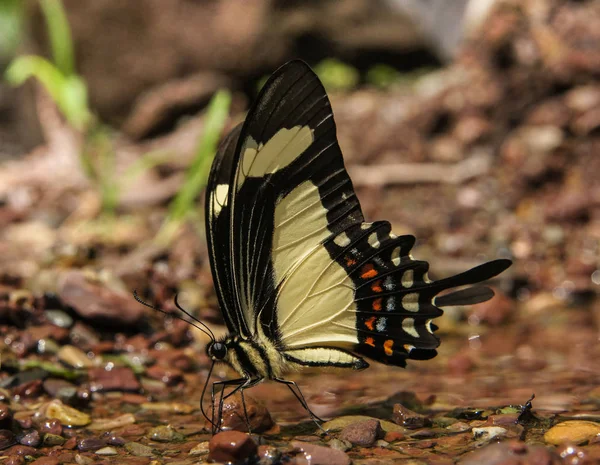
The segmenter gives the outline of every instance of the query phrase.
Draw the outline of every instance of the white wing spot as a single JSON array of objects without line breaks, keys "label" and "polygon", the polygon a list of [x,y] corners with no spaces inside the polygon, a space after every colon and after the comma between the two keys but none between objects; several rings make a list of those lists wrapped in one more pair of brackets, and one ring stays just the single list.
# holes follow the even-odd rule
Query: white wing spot
[{"label": "white wing spot", "polygon": [[402,305],[405,310],[412,312],[418,312],[419,310],[419,303],[418,305],[419,294],[417,293],[412,293],[405,295],[402,300]]},{"label": "white wing spot", "polygon": [[398,237],[397,235],[392,232],[389,233],[389,238],[392,239],[397,239]]},{"label": "white wing spot", "polygon": [[360,228],[363,230],[367,230],[371,227],[373,223],[369,223],[365,222],[361,224]]},{"label": "white wing spot", "polygon": [[400,263],[400,257],[401,247],[396,247],[392,252],[391,256],[392,262],[395,266],[398,266]]},{"label": "white wing spot", "polygon": [[380,242],[378,239],[377,234],[376,232],[369,235],[368,240],[369,245],[374,248],[379,248],[380,244]]},{"label": "white wing spot", "polygon": [[225,184],[218,184],[214,192],[213,203],[213,214],[218,215],[222,209],[227,203],[227,196],[229,188],[229,185]]},{"label": "white wing spot", "polygon": [[423,276],[423,281],[426,283],[430,283],[431,281],[429,277],[428,278],[428,274],[426,271]]},{"label": "white wing spot", "polygon": [[414,283],[414,270],[410,269],[403,274],[401,281],[402,286],[406,288],[410,288]]},{"label": "white wing spot", "polygon": [[412,318],[405,318],[402,323],[402,327],[405,332],[410,335],[416,338],[419,338],[419,335],[414,325],[414,319]]},{"label": "white wing spot", "polygon": [[388,291],[390,291],[394,289],[395,287],[395,285],[393,277],[390,275],[388,275],[385,279],[383,284],[385,289]]},{"label": "white wing spot", "polygon": [[340,247],[346,247],[350,245],[351,241],[347,234],[344,231],[337,236],[333,240],[336,245]]},{"label": "white wing spot", "polygon": [[396,306],[395,301],[395,297],[391,296],[393,297],[389,297],[386,302],[386,311],[390,312],[394,311]]},{"label": "white wing spot", "polygon": [[376,330],[379,332],[383,332],[386,330],[387,324],[387,318],[383,317],[382,317],[378,319],[376,325]]}]

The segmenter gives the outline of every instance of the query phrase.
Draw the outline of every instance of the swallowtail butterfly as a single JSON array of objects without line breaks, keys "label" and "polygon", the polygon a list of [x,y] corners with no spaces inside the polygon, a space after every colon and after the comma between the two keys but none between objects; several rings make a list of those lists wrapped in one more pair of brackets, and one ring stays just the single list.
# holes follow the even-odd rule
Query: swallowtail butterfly
[{"label": "swallowtail butterfly", "polygon": [[219,303],[229,334],[208,344],[207,353],[213,362],[225,362],[241,375],[239,379],[215,383],[234,386],[233,392],[242,391],[267,379],[285,383],[315,420],[296,384],[284,379],[286,373],[306,367],[333,367],[361,371],[369,366],[365,358],[404,368],[408,359],[421,360],[433,358],[439,344],[433,320],[443,314],[441,306],[472,304],[488,300],[494,295],[488,287],[474,286],[438,297],[439,292],[461,286],[472,285],[496,276],[510,266],[511,261],[503,259],[491,261],[449,278],[432,281],[427,276],[429,264],[409,255],[416,238],[410,235],[396,236],[387,221],[366,222],[342,158],[331,106],[323,86],[312,70],[303,61],[292,61],[278,69],[266,83],[244,122],[235,128],[222,143],[212,165],[206,195],[206,227],[211,267]]}]

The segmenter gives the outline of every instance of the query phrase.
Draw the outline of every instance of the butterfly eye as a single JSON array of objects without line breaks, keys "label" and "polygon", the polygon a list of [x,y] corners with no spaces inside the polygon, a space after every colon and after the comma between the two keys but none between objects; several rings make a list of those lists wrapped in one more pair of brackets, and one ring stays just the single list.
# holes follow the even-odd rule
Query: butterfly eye
[{"label": "butterfly eye", "polygon": [[221,360],[225,358],[227,351],[225,344],[218,342],[216,342],[209,346],[208,350],[208,354],[211,358],[219,360]]}]

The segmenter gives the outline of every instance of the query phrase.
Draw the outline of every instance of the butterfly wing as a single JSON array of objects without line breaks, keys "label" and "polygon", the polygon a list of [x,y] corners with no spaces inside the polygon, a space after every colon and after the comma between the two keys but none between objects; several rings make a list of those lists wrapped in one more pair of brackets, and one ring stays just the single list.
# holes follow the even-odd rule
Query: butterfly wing
[{"label": "butterfly wing", "polygon": [[[489,279],[507,267],[509,261],[495,261],[445,280],[430,282],[426,277],[428,263],[411,259],[409,253],[415,239],[411,236],[394,236],[388,222],[365,223],[361,209],[345,167],[337,139],[332,110],[323,86],[307,65],[297,60],[283,66],[268,80],[239,133],[235,151],[224,150],[211,187],[214,203],[227,168],[231,171],[226,200],[220,203],[218,218],[208,220],[212,224],[213,266],[220,267],[227,256],[230,262],[214,275],[228,287],[221,292],[230,323],[236,325],[237,331],[271,343],[297,364],[365,367],[361,359],[345,351],[353,351],[391,364],[404,365],[406,358],[428,358],[440,342],[434,335],[431,320],[443,313],[433,302],[441,290]],[[480,287],[443,297],[448,301],[466,304],[492,296]]]}]

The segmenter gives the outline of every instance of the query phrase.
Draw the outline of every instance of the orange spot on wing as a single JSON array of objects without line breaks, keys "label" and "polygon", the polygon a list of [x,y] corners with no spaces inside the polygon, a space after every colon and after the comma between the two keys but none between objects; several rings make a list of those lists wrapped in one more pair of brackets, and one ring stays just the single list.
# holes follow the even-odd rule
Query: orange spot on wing
[{"label": "orange spot on wing", "polygon": [[346,265],[349,267],[354,265],[356,264],[356,260],[348,256],[343,257],[345,258]]},{"label": "orange spot on wing", "polygon": [[376,319],[376,317],[372,316],[374,317],[371,317],[365,321],[365,325],[368,329],[372,331],[374,328],[374,323]]},{"label": "orange spot on wing", "polygon": [[382,308],[382,297],[375,299],[372,304],[372,307],[374,311],[380,311]]},{"label": "orange spot on wing", "polygon": [[391,356],[393,353],[392,346],[393,348],[394,341],[392,340],[386,340],[384,343],[384,351],[386,355]]},{"label": "orange spot on wing", "polygon": [[383,290],[381,286],[381,280],[377,280],[372,284],[371,289],[375,292],[379,293]]},{"label": "orange spot on wing", "polygon": [[375,347],[374,339],[371,337],[367,337],[365,340],[365,344],[371,346],[371,347]]},{"label": "orange spot on wing", "polygon": [[366,279],[372,278],[378,275],[378,273],[375,269],[373,265],[374,264],[367,264],[365,265],[364,265],[361,271],[361,278]]}]

